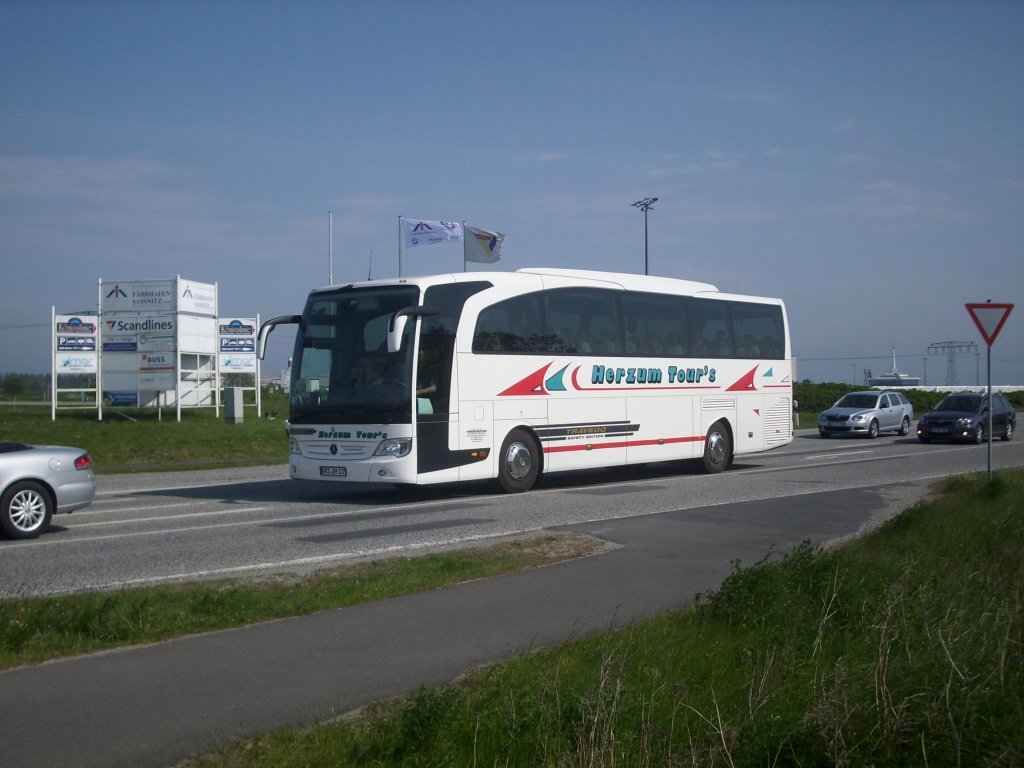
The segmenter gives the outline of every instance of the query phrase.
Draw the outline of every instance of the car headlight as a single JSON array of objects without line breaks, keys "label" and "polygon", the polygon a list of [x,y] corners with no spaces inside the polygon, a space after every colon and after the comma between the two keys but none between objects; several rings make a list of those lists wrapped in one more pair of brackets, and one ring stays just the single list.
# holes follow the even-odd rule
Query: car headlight
[{"label": "car headlight", "polygon": [[852,421],[861,422],[865,420],[865,416],[863,415],[854,415],[850,417],[850,421]]},{"label": "car headlight", "polygon": [[407,437],[403,438],[391,438],[381,441],[373,452],[373,456],[382,456],[403,457],[407,455],[411,452],[412,438]]},{"label": "car headlight", "polygon": [[968,417],[958,419],[956,423],[957,428],[962,429],[968,429],[972,427],[974,422],[973,418]]}]

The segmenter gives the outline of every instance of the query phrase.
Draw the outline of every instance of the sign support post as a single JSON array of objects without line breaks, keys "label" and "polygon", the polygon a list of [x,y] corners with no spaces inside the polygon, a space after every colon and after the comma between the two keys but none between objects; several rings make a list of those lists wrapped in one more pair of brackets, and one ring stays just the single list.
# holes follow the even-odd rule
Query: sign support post
[{"label": "sign support post", "polygon": [[992,481],[993,410],[992,399],[991,348],[1015,304],[999,303],[993,303],[989,300],[985,303],[969,303],[965,305],[986,343],[987,349],[987,396],[988,410],[986,430],[987,440],[987,462],[988,480]]}]

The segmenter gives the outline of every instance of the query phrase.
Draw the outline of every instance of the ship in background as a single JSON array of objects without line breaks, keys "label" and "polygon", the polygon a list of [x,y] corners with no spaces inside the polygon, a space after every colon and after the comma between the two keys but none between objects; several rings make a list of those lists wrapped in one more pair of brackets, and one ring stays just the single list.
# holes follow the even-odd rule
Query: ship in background
[{"label": "ship in background", "polygon": [[893,361],[892,369],[887,373],[877,376],[873,375],[871,369],[865,369],[865,385],[872,387],[914,387],[922,385],[921,378],[902,373],[897,368],[895,347],[894,346],[892,351]]}]

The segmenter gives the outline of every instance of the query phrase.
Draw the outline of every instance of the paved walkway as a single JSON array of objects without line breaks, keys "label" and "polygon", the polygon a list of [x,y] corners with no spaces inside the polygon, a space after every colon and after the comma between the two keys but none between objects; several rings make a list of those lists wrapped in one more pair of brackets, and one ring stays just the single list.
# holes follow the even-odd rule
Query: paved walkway
[{"label": "paved walkway", "polygon": [[302,617],[0,672],[0,762],[11,768],[95,766],[166,767],[265,729],[307,725],[419,687],[448,683],[472,668],[549,644],[616,627],[691,603],[696,593],[719,586],[736,558],[749,565],[770,551],[787,552],[806,538],[818,543],[854,533],[874,518],[904,508],[923,493],[924,486],[909,484],[875,490],[846,491],[673,512],[577,526],[566,529],[599,537],[620,546],[597,556],[430,592]]}]

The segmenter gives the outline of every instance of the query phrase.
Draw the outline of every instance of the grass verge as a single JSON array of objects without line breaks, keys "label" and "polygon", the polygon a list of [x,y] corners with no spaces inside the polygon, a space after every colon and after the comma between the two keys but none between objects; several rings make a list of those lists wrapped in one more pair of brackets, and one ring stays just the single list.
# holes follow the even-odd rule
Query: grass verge
[{"label": "grass verge", "polygon": [[418,592],[588,555],[604,545],[586,536],[548,536],[505,542],[486,548],[462,549],[416,557],[374,561],[315,573],[304,577],[276,577],[258,581],[217,581],[52,597],[0,600],[0,669],[133,644],[150,643],[190,634],[236,627]]},{"label": "grass verge", "polygon": [[0,413],[0,441],[10,440],[43,445],[72,445],[88,451],[98,473],[178,470],[287,463],[288,443],[283,415],[268,419],[266,413],[287,414],[287,402],[282,395],[264,398],[264,418],[256,418],[255,408],[246,408],[242,424],[228,424],[221,413],[219,419],[212,409],[183,409],[181,422],[176,421],[174,409],[164,409],[160,415],[153,409],[104,409],[104,420],[97,420],[95,411],[62,411],[52,420],[49,406],[5,406]]},{"label": "grass verge", "polygon": [[499,664],[446,688],[425,687],[402,700],[374,705],[354,719],[309,730],[274,732],[193,761],[193,768],[267,766],[676,766],[1020,766],[1024,758],[1024,472],[1006,472],[989,481],[983,476],[955,477],[941,484],[937,498],[917,505],[872,534],[834,551],[816,551],[805,544],[781,560],[735,570],[718,591],[700,595],[694,608]]}]

